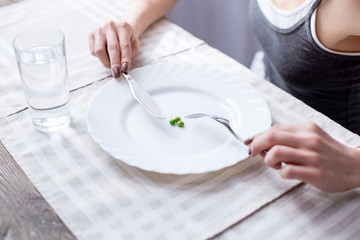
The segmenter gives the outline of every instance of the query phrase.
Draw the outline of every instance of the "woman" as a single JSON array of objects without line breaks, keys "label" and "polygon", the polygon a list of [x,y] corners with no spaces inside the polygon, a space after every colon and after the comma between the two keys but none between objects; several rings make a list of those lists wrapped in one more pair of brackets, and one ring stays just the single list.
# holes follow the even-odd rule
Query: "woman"
[{"label": "woman", "polygon": [[[266,78],[270,81],[354,132],[360,134],[360,24],[360,0],[251,0],[249,11],[250,24],[265,52],[264,63],[266,71]],[[329,192],[345,191],[360,187],[360,150],[348,147],[338,142],[313,123],[302,123],[275,126],[247,140],[251,157],[259,154],[263,156],[266,164],[275,169],[280,169],[280,175],[287,179],[297,179]],[[131,58],[139,52],[139,37],[148,26],[171,11],[177,0],[133,0],[126,14],[120,22],[111,21],[90,34],[89,40],[91,53],[99,58],[105,67],[111,68],[114,77],[118,77],[121,73],[129,70]]]}]

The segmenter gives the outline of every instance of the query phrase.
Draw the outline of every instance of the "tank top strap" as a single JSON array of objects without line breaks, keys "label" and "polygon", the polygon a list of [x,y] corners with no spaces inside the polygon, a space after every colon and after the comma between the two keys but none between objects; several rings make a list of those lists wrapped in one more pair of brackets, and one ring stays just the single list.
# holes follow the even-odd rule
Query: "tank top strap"
[{"label": "tank top strap", "polygon": [[[316,10],[317,6],[321,3],[321,0],[313,0],[309,1],[310,6],[307,9],[306,5],[301,6],[297,9],[291,12],[282,12],[272,5],[269,0],[254,0],[256,6],[266,18],[267,25],[275,31],[281,34],[289,34],[297,29],[306,22],[310,20],[312,13]],[[295,19],[294,23],[288,26],[284,25],[284,21],[291,21]],[[301,11],[308,11],[302,17],[301,15]]]},{"label": "tank top strap", "polygon": [[322,1],[323,0],[316,0],[313,4],[311,8],[311,9],[306,17],[306,20],[309,21],[312,15]]}]

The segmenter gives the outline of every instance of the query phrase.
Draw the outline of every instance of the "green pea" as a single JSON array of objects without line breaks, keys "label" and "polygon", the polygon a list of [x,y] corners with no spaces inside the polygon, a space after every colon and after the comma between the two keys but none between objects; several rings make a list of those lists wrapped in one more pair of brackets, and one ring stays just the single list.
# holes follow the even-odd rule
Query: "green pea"
[{"label": "green pea", "polygon": [[170,121],[169,119],[169,122],[171,125],[175,125],[176,122],[175,119],[171,119]]},{"label": "green pea", "polygon": [[178,121],[177,124],[179,127],[184,127],[184,122],[182,121]]},{"label": "green pea", "polygon": [[177,116],[177,117],[174,118],[175,122],[177,122],[181,120],[181,118]]}]

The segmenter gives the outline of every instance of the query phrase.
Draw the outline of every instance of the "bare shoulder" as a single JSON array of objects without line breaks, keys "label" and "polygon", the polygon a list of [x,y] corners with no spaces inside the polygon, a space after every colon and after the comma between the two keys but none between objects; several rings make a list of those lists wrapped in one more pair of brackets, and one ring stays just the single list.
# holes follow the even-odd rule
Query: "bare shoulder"
[{"label": "bare shoulder", "polygon": [[331,17],[338,23],[331,22],[339,29],[334,29],[341,33],[350,36],[350,35],[355,36],[360,36],[360,0],[323,0],[322,4],[325,10],[329,15]]},{"label": "bare shoulder", "polygon": [[316,26],[316,32],[321,42],[327,47],[334,50],[348,52],[360,52],[360,0],[323,0],[317,9]]},{"label": "bare shoulder", "polygon": [[343,11],[342,11],[344,15],[344,27],[349,35],[358,36],[360,36],[360,0],[343,0],[341,1],[337,1],[339,5],[340,4],[343,5]]}]

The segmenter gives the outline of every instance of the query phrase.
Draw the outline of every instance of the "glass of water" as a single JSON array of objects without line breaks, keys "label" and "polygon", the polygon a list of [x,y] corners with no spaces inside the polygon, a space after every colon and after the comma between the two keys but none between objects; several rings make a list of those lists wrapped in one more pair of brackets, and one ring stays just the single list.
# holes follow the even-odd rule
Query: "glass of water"
[{"label": "glass of water", "polygon": [[28,105],[33,123],[36,129],[46,132],[56,131],[69,124],[71,119],[70,110],[68,80],[65,46],[65,38],[63,33],[55,29],[35,29],[24,32],[15,37],[13,41],[13,45],[20,74],[22,86]]}]

